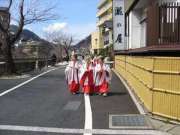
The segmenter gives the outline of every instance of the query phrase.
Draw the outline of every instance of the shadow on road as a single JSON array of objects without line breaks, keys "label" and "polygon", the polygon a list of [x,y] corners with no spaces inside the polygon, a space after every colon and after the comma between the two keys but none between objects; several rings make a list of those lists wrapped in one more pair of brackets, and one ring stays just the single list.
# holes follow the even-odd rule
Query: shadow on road
[{"label": "shadow on road", "polygon": [[127,93],[125,92],[110,92],[109,91],[108,96],[118,96],[127,95]]}]

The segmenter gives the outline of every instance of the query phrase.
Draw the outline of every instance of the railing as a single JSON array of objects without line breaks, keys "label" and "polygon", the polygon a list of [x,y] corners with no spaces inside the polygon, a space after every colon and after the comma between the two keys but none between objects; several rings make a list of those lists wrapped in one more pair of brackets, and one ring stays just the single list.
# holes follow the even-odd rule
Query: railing
[{"label": "railing", "polygon": [[99,17],[106,12],[111,8],[112,8],[112,2],[109,3],[105,5],[105,6],[98,10],[97,15],[96,13],[96,17]]},{"label": "railing", "polygon": [[112,20],[112,14],[107,14],[107,15],[98,20],[97,25],[98,26],[102,25],[105,21]]},{"label": "railing", "polygon": [[[41,69],[42,68],[49,64],[49,61],[51,60],[44,59],[28,58],[26,59],[16,59],[14,60],[16,69],[17,69],[17,73],[18,71],[19,73],[31,71],[37,68]],[[7,67],[6,68],[6,63],[2,61],[5,61],[1,59],[0,58],[1,63],[0,61],[0,75],[1,75],[5,72]]]},{"label": "railing", "polygon": [[159,35],[159,40],[160,44],[176,43],[180,43],[180,3],[165,3],[167,4],[162,4],[159,8],[159,22],[160,20],[159,26],[160,30]]},{"label": "railing", "polygon": [[147,32],[147,42],[148,46],[157,45],[175,45],[180,44],[180,3],[178,2],[172,2],[170,3],[165,3],[155,4],[149,7],[148,12]]},{"label": "railing", "polygon": [[106,2],[108,1],[106,0],[100,0],[99,5],[98,3],[98,8],[99,8]]}]

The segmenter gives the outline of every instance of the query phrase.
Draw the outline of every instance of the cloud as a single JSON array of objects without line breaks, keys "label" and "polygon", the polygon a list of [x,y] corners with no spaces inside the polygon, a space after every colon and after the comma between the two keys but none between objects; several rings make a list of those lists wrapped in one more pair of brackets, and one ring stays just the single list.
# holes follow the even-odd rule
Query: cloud
[{"label": "cloud", "polygon": [[92,23],[80,24],[69,24],[65,22],[61,23],[58,23],[50,24],[48,27],[44,28],[43,29],[44,32],[64,32],[68,34],[73,35],[78,41],[86,37],[92,33],[92,32],[96,30],[96,23]]},{"label": "cloud", "polygon": [[61,31],[62,30],[67,26],[67,23],[63,22],[64,23],[57,23],[51,24],[48,26],[44,28],[43,29],[44,32],[48,32],[48,33]]},{"label": "cloud", "polygon": [[18,25],[18,22],[11,18],[10,23],[12,25]]},{"label": "cloud", "polygon": [[86,37],[92,33],[94,30],[95,32],[96,26],[96,24],[94,23],[90,23],[86,24],[82,24],[70,25],[68,28],[70,29],[68,31],[78,39],[76,40],[80,40]]}]

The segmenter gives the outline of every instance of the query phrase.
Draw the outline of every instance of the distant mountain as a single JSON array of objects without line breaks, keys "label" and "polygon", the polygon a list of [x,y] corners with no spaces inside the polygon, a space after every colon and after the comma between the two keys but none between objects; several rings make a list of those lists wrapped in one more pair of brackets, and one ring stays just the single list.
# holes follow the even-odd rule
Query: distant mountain
[{"label": "distant mountain", "polygon": [[85,38],[75,45],[74,45],[72,49],[76,51],[78,53],[85,56],[85,55],[89,55],[90,53],[91,39],[91,35],[89,35],[89,36]]},{"label": "distant mountain", "polygon": [[89,36],[79,42],[74,46],[73,47],[77,49],[84,48],[89,48],[91,43],[91,35],[89,35]]},{"label": "distant mountain", "polygon": [[[41,41],[41,38],[33,32],[27,29],[24,29],[21,35],[20,39],[22,39],[26,41],[29,40],[37,41]],[[15,25],[11,25],[10,29],[11,31],[11,32],[15,33],[17,31],[18,27]]]}]

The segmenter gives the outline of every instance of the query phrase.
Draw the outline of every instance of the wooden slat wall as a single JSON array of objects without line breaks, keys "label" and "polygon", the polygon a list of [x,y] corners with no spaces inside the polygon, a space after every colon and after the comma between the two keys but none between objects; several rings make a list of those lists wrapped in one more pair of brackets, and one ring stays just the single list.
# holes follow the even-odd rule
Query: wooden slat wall
[{"label": "wooden slat wall", "polygon": [[149,6],[147,12],[147,17],[148,15],[147,22],[147,46],[156,45],[158,44],[159,32],[159,8],[157,4],[152,4],[154,5]]},{"label": "wooden slat wall", "polygon": [[128,56],[116,55],[115,58],[115,68],[118,72],[128,83],[140,99],[144,104],[148,110],[154,114],[161,115],[161,116],[176,120],[180,120],[180,57],[158,57],[136,56]]},{"label": "wooden slat wall", "polygon": [[167,45],[165,44],[171,45],[176,44],[176,45],[180,43],[180,3],[176,2],[173,2],[169,3],[153,4],[148,7],[147,16],[148,16],[147,25],[147,46],[158,45]]}]

